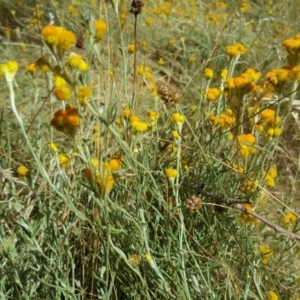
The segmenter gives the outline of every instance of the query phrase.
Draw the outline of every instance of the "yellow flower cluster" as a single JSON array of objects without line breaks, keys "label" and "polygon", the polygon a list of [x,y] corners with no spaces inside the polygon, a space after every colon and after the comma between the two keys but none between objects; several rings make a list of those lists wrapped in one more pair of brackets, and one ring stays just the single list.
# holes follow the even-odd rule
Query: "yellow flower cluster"
[{"label": "yellow flower cluster", "polygon": [[276,116],[276,112],[274,110],[270,109],[264,109],[260,114],[260,121],[258,121],[255,125],[255,129],[260,132],[264,132],[268,137],[276,137],[280,136],[282,132],[281,128],[277,126],[281,121],[281,117],[280,116]]},{"label": "yellow flower cluster", "polygon": [[242,54],[245,54],[247,52],[247,48],[243,45],[240,43],[236,43],[233,45],[227,46],[226,49],[227,54],[232,58]]},{"label": "yellow flower cluster", "polygon": [[209,118],[210,122],[215,126],[217,127],[219,126],[222,128],[228,127],[232,125],[236,122],[236,119],[232,110],[230,109],[226,109],[224,113],[220,113],[219,117],[216,117],[213,113]]},{"label": "yellow flower cluster", "polygon": [[212,69],[208,68],[205,68],[204,70],[204,74],[207,80],[211,80],[212,79],[214,74]]},{"label": "yellow flower cluster", "polygon": [[110,193],[114,185],[115,181],[113,174],[114,172],[118,171],[121,167],[123,159],[123,156],[118,156],[114,157],[108,161],[100,163],[98,159],[99,158],[91,158],[90,163],[92,167],[92,171],[91,169],[86,169],[84,173],[84,177],[89,180],[93,180],[94,179],[96,183],[100,190],[105,192],[106,194]]},{"label": "yellow flower cluster", "polygon": [[72,91],[70,87],[64,78],[58,75],[54,77],[54,84],[55,88],[54,92],[57,99],[61,101],[69,101],[72,95]]},{"label": "yellow flower cluster", "polygon": [[249,178],[251,179],[247,179],[244,184],[242,188],[242,192],[243,191],[248,194],[254,194],[252,193],[256,192],[259,181],[256,178],[256,180]]},{"label": "yellow flower cluster", "polygon": [[255,142],[256,140],[255,136],[252,134],[240,134],[242,135],[238,135],[237,137],[239,144],[240,147],[239,152],[240,156],[247,158],[252,154],[256,152],[256,148],[252,146]]},{"label": "yellow flower cluster", "polygon": [[267,174],[267,172],[263,172],[263,176],[265,176],[265,180],[267,187],[274,188],[276,184],[275,183],[275,179],[277,176],[277,171],[275,166],[272,166],[269,171]]},{"label": "yellow flower cluster", "polygon": [[266,74],[266,83],[268,88],[272,90],[276,87],[281,88],[291,77],[292,73],[290,69],[286,68],[282,68],[280,69],[275,69],[271,71]]},{"label": "yellow flower cluster", "polygon": [[81,56],[77,54],[73,53],[71,53],[67,61],[67,64],[71,67],[80,71],[80,72],[84,72],[88,71],[89,67],[87,62],[85,62]]},{"label": "yellow flower cluster", "polygon": [[296,215],[292,212],[289,212],[283,217],[282,222],[287,229],[290,230],[291,230],[297,219]]},{"label": "yellow flower cluster", "polygon": [[[257,223],[257,219],[253,216],[252,215],[247,213],[248,212],[242,212],[240,215],[239,219],[243,222],[249,223],[251,224],[255,224]],[[243,207],[248,210],[251,211],[253,210],[253,208],[251,204],[243,204]]]},{"label": "yellow flower cluster", "polygon": [[260,245],[259,248],[259,250],[261,254],[261,260],[263,264],[267,264],[270,258],[273,254],[273,251],[268,247],[264,245]]},{"label": "yellow flower cluster", "polygon": [[11,81],[13,80],[16,73],[18,69],[18,63],[15,61],[8,61],[4,64],[1,64],[0,67],[0,78],[4,76],[6,78],[7,82],[8,80]]},{"label": "yellow flower cluster", "polygon": [[93,90],[92,86],[79,86],[78,89],[78,100],[81,106],[86,106],[87,101],[90,100],[91,96],[92,96]]},{"label": "yellow flower cluster", "polygon": [[205,95],[206,95],[206,99],[209,101],[213,101],[217,99],[220,96],[221,92],[219,88],[210,88],[206,91],[203,91],[202,94]]},{"label": "yellow flower cluster", "polygon": [[284,40],[282,44],[285,48],[287,52],[291,53],[295,52],[299,52],[300,50],[300,34],[298,34],[293,38],[291,38]]},{"label": "yellow flower cluster", "polygon": [[23,177],[24,175],[25,177],[28,172],[28,169],[24,166],[22,165],[18,167],[17,170],[18,175]]},{"label": "yellow flower cluster", "polygon": [[249,68],[239,76],[235,78],[227,78],[225,82],[229,90],[233,90],[234,89],[240,91],[245,94],[250,92],[254,90],[256,87],[255,83],[258,81],[261,76],[261,73],[256,71],[253,69]]},{"label": "yellow flower cluster", "polygon": [[139,117],[135,115],[133,115],[129,117],[129,119],[132,131],[136,134],[141,133],[143,133],[147,131],[152,128],[151,124],[148,122],[141,121]]},{"label": "yellow flower cluster", "polygon": [[75,44],[76,40],[76,36],[71,32],[60,26],[49,25],[45,27],[44,27],[41,34],[46,44],[50,46],[55,47],[62,51],[65,51],[72,48]]},{"label": "yellow flower cluster", "polygon": [[178,171],[175,169],[171,168],[167,168],[165,171],[165,173],[168,179],[172,182],[173,182],[178,175]]},{"label": "yellow flower cluster", "polygon": [[105,21],[101,20],[96,20],[94,24],[95,36],[95,40],[98,42],[103,39],[107,31],[107,25]]},{"label": "yellow flower cluster", "polygon": [[276,293],[273,291],[269,291],[268,294],[269,300],[279,300],[279,298],[277,294],[278,293]]},{"label": "yellow flower cluster", "polygon": [[152,74],[149,68],[150,67],[148,67],[144,65],[140,65],[137,69],[137,73],[141,76],[147,81],[151,79],[152,78]]}]

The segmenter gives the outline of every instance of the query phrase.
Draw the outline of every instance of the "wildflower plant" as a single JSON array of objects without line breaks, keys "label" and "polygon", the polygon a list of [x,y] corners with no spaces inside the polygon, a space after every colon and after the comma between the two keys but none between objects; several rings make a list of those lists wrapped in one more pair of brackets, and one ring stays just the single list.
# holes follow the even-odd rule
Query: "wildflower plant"
[{"label": "wildflower plant", "polygon": [[[12,30],[3,34],[6,50],[0,62],[0,87],[2,92],[0,132],[1,221],[0,237],[1,271],[0,299],[8,299],[143,299],[295,299],[300,298],[298,281],[300,262],[299,203],[298,178],[299,144],[298,90],[299,82],[299,33],[289,26],[290,22],[299,23],[296,12],[287,3],[258,5],[254,2],[177,1],[172,5],[168,2],[134,1],[130,3],[89,1],[83,4],[72,1],[54,2],[47,6],[45,0],[31,9],[18,0],[7,24]],[[41,53],[33,53],[20,44],[31,45],[41,48]],[[19,32],[14,30],[14,24],[23,24]]]}]

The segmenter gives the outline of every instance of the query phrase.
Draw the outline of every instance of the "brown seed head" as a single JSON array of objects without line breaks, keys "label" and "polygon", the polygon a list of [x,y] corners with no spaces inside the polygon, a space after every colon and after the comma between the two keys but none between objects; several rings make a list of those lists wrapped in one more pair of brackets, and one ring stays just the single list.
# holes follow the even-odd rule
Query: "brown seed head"
[{"label": "brown seed head", "polygon": [[128,11],[136,16],[142,12],[142,8],[144,5],[143,1],[139,0],[133,0],[131,6],[130,11]]},{"label": "brown seed head", "polygon": [[202,203],[201,199],[193,195],[191,198],[192,199],[187,199],[186,204],[186,208],[190,210],[191,213],[193,213],[197,211],[202,207]]},{"label": "brown seed head", "polygon": [[166,105],[173,105],[179,102],[180,98],[180,96],[178,92],[174,90],[169,86],[164,84],[159,84],[157,88],[157,92],[159,96]]}]

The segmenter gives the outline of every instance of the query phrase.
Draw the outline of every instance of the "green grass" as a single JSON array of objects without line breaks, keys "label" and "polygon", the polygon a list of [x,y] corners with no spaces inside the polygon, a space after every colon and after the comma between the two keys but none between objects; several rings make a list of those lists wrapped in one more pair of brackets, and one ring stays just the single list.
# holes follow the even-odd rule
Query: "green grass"
[{"label": "green grass", "polygon": [[[299,164],[298,90],[297,69],[300,51],[295,50],[293,64],[286,61],[288,53],[282,43],[299,33],[298,1],[226,1],[146,1],[141,13],[137,17],[137,51],[131,54],[127,47],[134,43],[134,15],[129,13],[130,2],[66,1],[62,4],[44,0],[37,4],[25,1],[1,3],[0,114],[0,206],[0,254],[1,260],[0,299],[295,299],[300,299],[299,193],[297,189]],[[82,29],[86,30],[85,49],[71,48],[58,55],[47,39],[44,29],[49,23],[49,13],[53,14],[55,24],[75,33]],[[70,51],[79,53],[90,67],[86,73],[67,64]],[[240,43],[246,47],[246,52],[230,58],[226,47]],[[99,40],[93,23],[103,19],[107,25],[105,36]],[[92,87],[93,93],[83,106],[80,100],[80,86]],[[229,70],[228,77],[235,78],[235,88],[230,89],[230,82],[220,75],[223,69]],[[14,65],[7,61],[17,61],[18,69],[12,81],[9,72]],[[72,92],[69,101],[59,101],[61,94]],[[276,117],[264,117],[265,109],[272,109]],[[43,73],[41,61],[48,63],[48,71]],[[35,71],[30,73],[27,66],[35,62]],[[134,82],[134,58],[136,54],[137,72]],[[206,77],[207,68],[213,70],[213,78]],[[248,204],[242,207],[233,203],[233,199]],[[55,77],[59,75],[64,82],[61,86]],[[288,75],[284,81],[279,78],[285,71]],[[259,215],[252,217],[251,210]]]}]

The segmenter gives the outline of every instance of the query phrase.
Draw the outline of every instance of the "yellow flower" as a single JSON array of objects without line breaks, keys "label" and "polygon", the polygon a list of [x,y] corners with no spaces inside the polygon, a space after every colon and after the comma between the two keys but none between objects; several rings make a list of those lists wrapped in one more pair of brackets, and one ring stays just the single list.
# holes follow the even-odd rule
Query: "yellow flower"
[{"label": "yellow flower", "polygon": [[131,113],[130,109],[127,108],[123,110],[123,116],[128,119],[131,115]]},{"label": "yellow flower", "polygon": [[106,194],[109,194],[111,191],[114,185],[115,181],[113,176],[109,174],[106,173],[101,176],[100,175],[96,175],[96,181],[100,189],[105,191]]},{"label": "yellow flower", "polygon": [[227,54],[232,58],[233,57],[235,57],[241,54],[243,54],[247,52],[247,48],[243,45],[239,43],[235,43],[234,45],[227,46],[226,49]]},{"label": "yellow flower", "polygon": [[73,32],[69,31],[64,29],[60,34],[58,37],[57,43],[57,47],[62,50],[65,51],[70,49],[74,46],[76,41],[76,37]]},{"label": "yellow flower", "polygon": [[261,254],[261,259],[263,264],[267,264],[270,258],[273,254],[273,251],[271,249],[264,245],[260,245],[259,248],[259,250]]},{"label": "yellow flower", "polygon": [[165,64],[165,62],[163,58],[161,56],[158,61],[158,64],[163,65]]},{"label": "yellow flower", "polygon": [[45,27],[44,27],[42,31],[42,35],[44,40],[46,44],[53,46],[55,46],[60,49],[64,51],[69,49],[73,47],[75,43],[76,39],[76,37],[72,32],[67,30],[59,26],[49,25]]},{"label": "yellow flower", "polygon": [[174,39],[170,39],[168,43],[171,47],[174,47],[176,45],[176,41]]},{"label": "yellow flower", "polygon": [[137,133],[141,133],[145,132],[150,128],[149,123],[141,121],[135,121],[131,123],[132,129]]},{"label": "yellow flower", "polygon": [[167,168],[165,171],[167,177],[170,181],[174,181],[175,179],[178,175],[178,171],[175,169],[171,168]]},{"label": "yellow flower", "polygon": [[[212,101],[216,99],[221,93],[221,91],[217,88],[209,88],[207,91],[207,100]],[[206,91],[202,92],[205,93],[206,93]]]},{"label": "yellow flower", "polygon": [[47,25],[49,26],[44,27],[41,34],[46,44],[56,46],[58,41],[58,37],[63,30],[64,30],[63,27],[56,26],[52,25]]},{"label": "yellow flower", "polygon": [[273,291],[269,291],[268,294],[269,300],[278,300],[279,298],[277,294]]},{"label": "yellow flower", "polygon": [[67,85],[67,83],[65,79],[63,77],[56,75],[54,79],[54,83],[55,87],[63,87]]},{"label": "yellow flower", "polygon": [[155,122],[158,118],[159,117],[159,113],[155,111],[149,111],[148,110],[147,115],[151,122]]},{"label": "yellow flower", "polygon": [[102,40],[105,35],[107,31],[107,25],[105,21],[101,20],[97,20],[94,25],[95,31],[95,37],[96,41],[98,41]]},{"label": "yellow flower", "polygon": [[173,113],[171,119],[172,122],[177,124],[178,125],[182,125],[185,121],[185,120],[184,116],[178,113]]},{"label": "yellow flower", "polygon": [[198,108],[196,105],[192,105],[194,106],[190,106],[192,107],[190,108],[192,113],[195,113]]},{"label": "yellow flower", "polygon": [[24,166],[22,165],[17,168],[17,172],[19,176],[26,176],[26,175],[28,171],[28,169]]},{"label": "yellow flower", "polygon": [[[248,212],[242,212],[240,215],[239,219],[244,222],[247,222],[251,224],[255,224],[257,223],[257,219],[253,216],[252,215],[247,213]],[[250,204],[243,204],[243,207],[248,210],[252,211],[253,209],[252,205]]]},{"label": "yellow flower", "polygon": [[226,80],[228,72],[228,70],[227,69],[223,69],[221,72],[220,76],[223,81]]},{"label": "yellow flower", "polygon": [[145,65],[140,65],[137,69],[137,73],[141,76],[146,80],[150,80],[152,78],[152,74],[148,66],[147,68]]},{"label": "yellow flower", "polygon": [[130,44],[127,48],[128,53],[132,53],[135,52],[135,45],[134,44]]},{"label": "yellow flower", "polygon": [[78,100],[81,106],[86,106],[86,102],[91,98],[93,90],[92,91],[92,87],[83,86],[79,86],[78,89]]},{"label": "yellow flower", "polygon": [[70,160],[68,156],[64,154],[59,154],[58,156],[58,160],[61,166],[65,168],[68,168],[70,165]]},{"label": "yellow flower", "polygon": [[110,160],[109,163],[110,168],[112,172],[116,171],[120,169],[122,164],[122,159],[114,158]]},{"label": "yellow flower", "polygon": [[145,255],[146,260],[150,261],[151,259],[152,261],[152,256],[148,253],[146,254]]},{"label": "yellow flower", "polygon": [[18,63],[15,61],[8,61],[4,64],[0,65],[0,78],[3,74],[8,82],[13,80],[18,69]]},{"label": "yellow flower", "polygon": [[255,136],[252,134],[242,134],[237,136],[238,140],[241,144],[243,143],[254,144],[256,140]]},{"label": "yellow flower", "polygon": [[149,18],[146,18],[145,20],[145,24],[150,27],[150,25],[151,27],[153,23],[153,19]]},{"label": "yellow flower", "polygon": [[52,142],[50,143],[49,144],[50,151],[51,149],[53,152],[57,152],[58,150],[56,144],[54,142]]},{"label": "yellow flower", "polygon": [[214,74],[212,69],[208,68],[205,68],[204,70],[204,74],[207,80],[211,80],[212,79]]},{"label": "yellow flower", "polygon": [[197,58],[195,55],[193,55],[189,57],[189,61],[193,63],[194,62],[198,59]]},{"label": "yellow flower", "polygon": [[26,66],[26,71],[32,74],[33,74],[37,71],[36,64],[35,63],[31,63]]},{"label": "yellow flower", "polygon": [[72,93],[71,89],[67,86],[63,86],[61,87],[56,87],[55,90],[55,95],[58,100],[62,101],[66,101],[70,100]]},{"label": "yellow flower", "polygon": [[283,223],[285,227],[287,227],[288,230],[291,230],[293,226],[297,219],[296,215],[292,212],[289,212],[283,217],[282,222]]},{"label": "yellow flower", "polygon": [[177,130],[173,130],[175,131],[172,131],[172,135],[175,140],[178,140],[180,137],[180,135],[178,131]]},{"label": "yellow flower", "polygon": [[298,52],[300,49],[300,39],[288,38],[290,39],[286,39],[283,43],[284,48],[285,47],[287,52]]},{"label": "yellow flower", "polygon": [[87,63],[87,62],[84,61],[81,56],[73,53],[71,53],[71,54],[68,60],[67,59],[67,64],[71,67],[76,69],[82,72],[86,72],[87,71],[89,67]]}]

